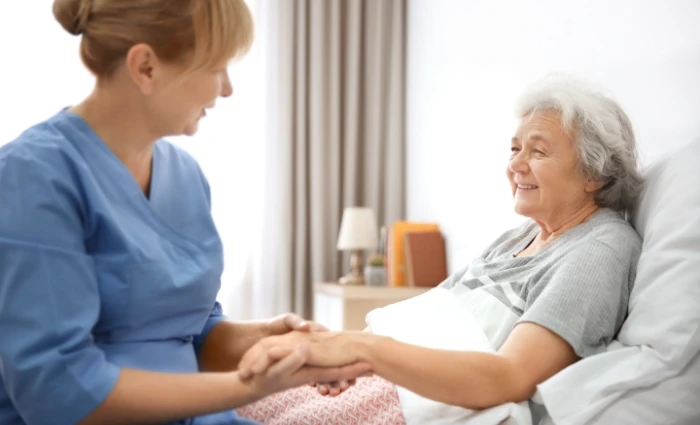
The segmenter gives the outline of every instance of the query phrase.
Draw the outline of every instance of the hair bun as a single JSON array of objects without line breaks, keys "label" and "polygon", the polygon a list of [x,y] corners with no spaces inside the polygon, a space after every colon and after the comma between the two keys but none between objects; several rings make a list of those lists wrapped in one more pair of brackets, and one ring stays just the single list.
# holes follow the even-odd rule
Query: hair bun
[{"label": "hair bun", "polygon": [[87,20],[89,0],[54,0],[53,9],[53,13],[56,19],[66,31],[73,35],[79,35],[84,32],[85,26]]}]

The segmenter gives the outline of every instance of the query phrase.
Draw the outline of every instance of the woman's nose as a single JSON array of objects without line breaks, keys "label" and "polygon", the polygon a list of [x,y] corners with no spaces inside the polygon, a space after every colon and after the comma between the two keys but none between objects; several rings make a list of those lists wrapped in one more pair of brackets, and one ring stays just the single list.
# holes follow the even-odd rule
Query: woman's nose
[{"label": "woman's nose", "polygon": [[520,152],[510,158],[509,165],[509,170],[514,173],[526,173],[529,169],[528,163],[522,152]]},{"label": "woman's nose", "polygon": [[225,98],[229,97],[233,94],[233,90],[229,75],[227,71],[225,71],[222,80],[222,85],[221,89],[220,96]]}]

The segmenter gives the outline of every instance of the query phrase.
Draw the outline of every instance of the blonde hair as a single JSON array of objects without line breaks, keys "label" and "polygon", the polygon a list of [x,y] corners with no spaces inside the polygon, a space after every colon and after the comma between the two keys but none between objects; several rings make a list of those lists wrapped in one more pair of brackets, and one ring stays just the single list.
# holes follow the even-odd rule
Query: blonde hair
[{"label": "blonde hair", "polygon": [[253,37],[253,21],[249,10],[244,0],[54,0],[53,13],[58,21],[70,34],[82,36],[80,50],[81,58],[89,70],[98,77],[108,77],[115,71],[125,58],[130,48],[143,42],[151,47],[160,60],[186,63],[188,71],[207,68],[245,54],[251,46]]}]

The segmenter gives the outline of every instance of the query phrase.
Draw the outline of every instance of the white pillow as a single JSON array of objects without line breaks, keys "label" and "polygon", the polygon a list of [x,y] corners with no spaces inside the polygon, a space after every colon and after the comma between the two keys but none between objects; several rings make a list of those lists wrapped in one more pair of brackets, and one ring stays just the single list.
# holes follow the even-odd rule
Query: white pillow
[{"label": "white pillow", "polygon": [[[435,349],[469,351],[494,352],[484,332],[470,311],[458,302],[452,293],[448,290],[438,287],[416,297],[372,311],[367,316],[367,323],[373,333],[388,336],[406,343]],[[531,425],[531,415],[527,402],[517,403],[509,403],[480,411],[470,410],[437,402],[418,395],[404,388],[397,386],[402,409],[407,425],[492,425],[496,424],[511,425]]]},{"label": "white pillow", "polygon": [[652,347],[676,372],[685,367],[700,350],[700,138],[652,166],[645,175],[647,182],[643,194],[630,220],[643,239],[643,248],[637,271],[635,285],[630,298],[629,315],[617,339],[627,345],[646,345]]},{"label": "white pillow", "polygon": [[[650,408],[649,400],[655,400],[657,406],[668,409],[644,419],[644,424],[679,424],[700,423],[700,398],[697,394],[700,368],[690,364],[700,350],[700,141],[699,139],[651,166],[645,174],[645,189],[630,219],[643,239],[643,247],[637,271],[636,282],[630,297],[629,314],[614,344],[609,347],[608,352],[585,359],[566,369],[541,385],[538,394],[544,401],[551,417],[557,425],[580,424],[608,424],[611,418],[616,418],[614,424],[637,424],[641,405]],[[691,422],[685,412],[698,412]],[[684,396],[695,393],[693,401]],[[676,391],[665,391],[671,386]]]},{"label": "white pillow", "polygon": [[700,409],[698,405],[700,397],[700,354],[697,354],[686,368],[680,374],[664,380],[652,387],[643,387],[628,391],[594,417],[593,424],[603,424],[686,425],[700,425]]},{"label": "white pillow", "polygon": [[448,289],[437,287],[418,296],[371,311],[365,319],[372,333],[389,336],[405,343],[438,349],[455,350],[465,350],[494,352],[485,334],[470,311],[459,304],[457,300]]}]

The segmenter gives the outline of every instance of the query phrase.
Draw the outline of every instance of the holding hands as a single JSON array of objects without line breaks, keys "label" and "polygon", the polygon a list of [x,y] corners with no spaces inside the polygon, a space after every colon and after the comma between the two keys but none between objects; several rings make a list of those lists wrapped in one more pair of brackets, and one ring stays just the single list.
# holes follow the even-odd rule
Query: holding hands
[{"label": "holding hands", "polygon": [[306,321],[293,313],[273,319],[273,323],[279,330],[276,335],[263,338],[249,349],[243,356],[238,367],[238,376],[245,381],[249,380],[267,382],[272,386],[264,390],[278,391],[307,383],[317,387],[320,394],[335,396],[343,392],[353,384],[356,377],[371,373],[371,366],[365,362],[361,362],[354,346],[356,337],[369,336],[364,334],[330,332],[323,326],[313,322]]},{"label": "holding hands", "polygon": [[353,379],[370,371],[369,365],[365,363],[357,363],[339,367],[317,367],[308,365],[309,355],[309,344],[300,344],[293,347],[276,347],[269,351],[270,358],[279,359],[264,369],[255,374],[239,372],[238,376],[241,380],[250,382],[256,389],[258,394],[270,394],[292,388],[312,382],[326,382]]}]

